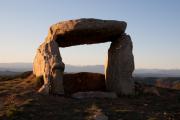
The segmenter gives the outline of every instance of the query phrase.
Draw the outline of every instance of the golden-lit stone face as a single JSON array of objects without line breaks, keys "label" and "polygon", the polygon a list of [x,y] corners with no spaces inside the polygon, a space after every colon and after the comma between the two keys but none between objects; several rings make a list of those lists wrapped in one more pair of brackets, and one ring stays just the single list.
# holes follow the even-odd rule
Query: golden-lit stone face
[{"label": "golden-lit stone face", "polygon": [[120,35],[124,33],[127,25],[126,26],[126,22],[121,21],[109,20],[89,19],[79,19],[75,20],[71,20],[62,22],[60,22],[51,26],[49,32],[48,36],[46,40],[47,41],[56,40],[57,44],[58,42],[59,47],[67,47],[77,45],[88,44],[101,43],[116,40]]}]

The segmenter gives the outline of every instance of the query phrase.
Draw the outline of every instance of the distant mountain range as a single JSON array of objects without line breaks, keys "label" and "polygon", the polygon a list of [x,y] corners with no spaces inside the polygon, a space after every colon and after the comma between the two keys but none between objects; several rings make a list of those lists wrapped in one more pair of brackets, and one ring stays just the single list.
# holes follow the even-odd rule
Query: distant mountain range
[{"label": "distant mountain range", "polygon": [[32,63],[0,63],[0,71],[7,71],[18,72],[22,72],[32,70]]},{"label": "distant mountain range", "polygon": [[134,71],[134,75],[137,77],[180,77],[180,69],[137,69]]},{"label": "distant mountain range", "polygon": [[[134,72],[134,76],[141,77],[180,77],[180,69],[170,69],[166,70],[162,69],[136,69]],[[4,75],[17,74],[21,72],[27,71],[31,71],[32,69],[32,63],[0,63],[0,75]],[[66,65],[65,70],[65,72],[69,72],[73,73],[78,72],[89,72],[100,73],[104,73],[104,66],[102,65],[94,65],[80,66]]]}]

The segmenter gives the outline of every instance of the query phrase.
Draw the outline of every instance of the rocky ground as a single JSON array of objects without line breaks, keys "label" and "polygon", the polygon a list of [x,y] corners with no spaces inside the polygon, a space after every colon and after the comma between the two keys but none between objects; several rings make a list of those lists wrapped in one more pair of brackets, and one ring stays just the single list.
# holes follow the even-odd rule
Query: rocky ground
[{"label": "rocky ground", "polygon": [[152,95],[148,94],[141,94],[134,96],[121,96],[115,99],[74,99],[70,97],[64,96],[49,96],[41,95],[36,93],[37,88],[37,84],[36,79],[31,73],[32,72],[27,72],[22,75],[14,77],[0,77],[0,120],[61,120],[92,120],[94,119],[99,120],[103,119],[104,120],[121,120],[180,120],[180,91],[173,90],[167,89],[157,88],[161,96]]}]

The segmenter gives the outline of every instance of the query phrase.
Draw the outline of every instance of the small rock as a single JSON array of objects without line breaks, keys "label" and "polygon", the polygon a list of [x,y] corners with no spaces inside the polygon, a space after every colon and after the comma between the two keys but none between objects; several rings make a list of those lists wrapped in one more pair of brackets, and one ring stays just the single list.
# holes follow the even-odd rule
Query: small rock
[{"label": "small rock", "polygon": [[117,97],[116,93],[110,92],[101,92],[95,91],[92,91],[88,92],[79,92],[72,94],[72,97],[77,99],[92,98],[113,98],[111,99],[117,98]]},{"label": "small rock", "polygon": [[98,113],[100,114],[97,114],[93,116],[94,120],[108,120],[108,117],[102,113]]}]

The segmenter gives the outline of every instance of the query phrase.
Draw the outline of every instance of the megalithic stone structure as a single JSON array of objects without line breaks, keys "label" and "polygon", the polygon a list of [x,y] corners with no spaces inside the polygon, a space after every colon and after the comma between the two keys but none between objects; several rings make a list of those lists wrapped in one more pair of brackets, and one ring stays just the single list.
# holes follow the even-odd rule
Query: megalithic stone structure
[{"label": "megalithic stone structure", "polygon": [[88,44],[93,44],[107,42],[112,42],[110,48],[108,52],[108,56],[107,69],[105,73],[106,75],[106,86],[109,91],[117,92],[115,93],[120,94],[124,94],[126,95],[133,94],[134,90],[134,86],[132,78],[132,73],[134,69],[134,61],[132,51],[132,42],[129,36],[125,34],[125,30],[127,25],[125,21],[105,20],[93,19],[91,18],[87,19],[83,18],[83,19],[72,20],[60,22],[51,26],[48,35],[45,40],[43,44],[38,48],[34,61],[33,66],[33,73],[37,76],[43,76],[44,80],[44,84],[39,90],[39,92],[49,94],[60,94],[64,92],[63,85],[63,74],[65,66],[63,62],[59,51],[59,47],[68,47],[77,45]]},{"label": "megalithic stone structure", "polygon": [[108,57],[107,66],[105,72],[106,80],[106,84],[107,88],[109,91],[113,91],[120,95],[121,94],[127,95],[132,94],[133,94],[134,90],[134,82],[132,77],[132,73],[134,70],[134,59],[132,51],[132,47],[133,48],[131,39],[129,35],[123,34],[116,40],[112,42],[108,51]]},{"label": "megalithic stone structure", "polygon": [[43,76],[44,81],[44,85],[39,89],[39,92],[46,94],[60,94],[64,93],[63,83],[62,82],[63,78],[63,74],[65,66],[60,55],[58,44],[57,45],[56,41],[51,41],[49,42],[45,42],[39,46],[39,47],[36,54],[33,64],[33,71],[36,76]]}]

